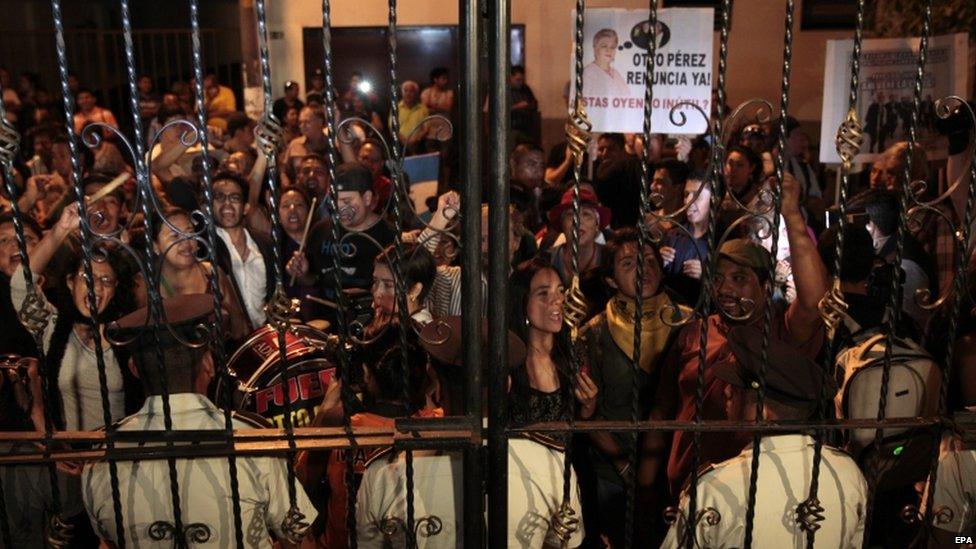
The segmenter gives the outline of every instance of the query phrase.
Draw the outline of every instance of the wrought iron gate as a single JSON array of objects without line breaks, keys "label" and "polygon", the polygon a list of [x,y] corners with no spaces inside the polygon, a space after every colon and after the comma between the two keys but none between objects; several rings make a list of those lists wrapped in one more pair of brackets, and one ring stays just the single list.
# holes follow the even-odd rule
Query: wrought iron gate
[{"label": "wrought iron gate", "polygon": [[[827,432],[857,428],[873,428],[879,444],[885,427],[931,428],[937,436],[954,425],[946,407],[957,322],[967,289],[966,262],[974,213],[974,192],[968,191],[964,223],[953,228],[956,266],[953,287],[925,307],[950,310],[949,340],[943,372],[938,417],[885,419],[892,334],[901,314],[898,279],[894,277],[885,330],[888,339],[878,418],[871,420],[820,419],[803,423],[774,421],[740,422],[703,420],[702,406],[708,323],[702,325],[695,421],[651,420],[638,415],[635,374],[631,421],[574,421],[511,428],[507,420],[508,286],[510,99],[508,92],[510,0],[460,0],[461,119],[457,138],[462,147],[460,224],[463,358],[466,394],[465,415],[434,419],[399,418],[393,428],[362,428],[351,425],[350,361],[346,351],[336,353],[346,413],[341,428],[295,427],[287,397],[282,429],[234,430],[229,397],[224,403],[223,431],[173,431],[168,390],[162,391],[166,431],[123,432],[114,427],[109,409],[106,370],[92,265],[99,260],[99,246],[110,243],[137,261],[148,287],[150,331],[161,338],[165,313],[159,287],[159,258],[169,250],[156,251],[147,239],[144,250],[133,250],[117,233],[97,235],[85,200],[79,202],[84,272],[103,401],[104,432],[56,431],[49,413],[45,417],[46,433],[8,432],[0,435],[2,442],[37,443],[40,450],[0,456],[0,465],[39,464],[48,469],[53,503],[47,541],[53,546],[64,546],[72,536],[62,517],[56,462],[104,460],[109,464],[116,520],[114,536],[125,547],[128,525],[123,524],[118,464],[134,460],[166,460],[173,511],[153,524],[155,538],[183,548],[210,540],[211,531],[181,511],[178,460],[206,457],[226,457],[230,473],[236,547],[245,547],[237,467],[240,457],[270,454],[287,457],[289,512],[281,528],[291,542],[301,540],[310,520],[298,508],[294,461],[298,450],[390,447],[404,454],[406,469],[406,517],[377,525],[390,537],[400,530],[408,546],[418,545],[418,528],[427,536],[439,535],[438,517],[415,517],[412,451],[424,449],[452,450],[463,455],[463,547],[504,547],[508,539],[508,439],[528,433],[627,432],[633,441],[627,472],[626,546],[641,546],[631,535],[635,518],[637,439],[640,433],[693,431],[695,461],[690,486],[697,485],[701,432],[751,430],[756,445],[763,434],[802,430],[816,431],[815,457],[809,495],[796,509],[811,548],[821,521],[830,513],[818,500],[818,473]],[[163,206],[152,185],[139,108],[129,0],[120,0],[133,134],[129,137],[106,125],[93,125],[78,135],[68,122],[75,194],[83,197],[81,147],[98,147],[104,131],[112,133],[132,159],[138,191],[137,207],[149,235],[157,222],[203,247],[216,270],[213,181],[205,169],[202,178],[201,230],[187,234],[161,215]],[[764,100],[750,100],[731,113],[725,113],[731,1],[722,1],[716,113],[698,112],[708,121],[712,147],[707,184],[716,213],[722,185],[722,165],[730,132],[748,117],[766,121],[778,113],[779,151],[784,151],[790,95],[794,0],[786,0],[781,92],[778,107]],[[841,159],[839,232],[835,251],[833,287],[820,304],[824,320],[832,334],[846,308],[840,282],[847,194],[854,158],[862,143],[862,124],[855,113],[865,0],[859,0],[850,77],[849,115],[837,132],[837,146]],[[388,208],[396,223],[393,267],[401,327],[410,325],[403,272],[403,225],[411,211],[403,169],[404,146],[398,132],[397,0],[389,0],[389,56],[392,138],[386,151],[395,189]],[[265,111],[255,131],[261,153],[265,154],[272,226],[280,229],[277,155],[284,145],[281,122],[271,115],[272,88],[265,0],[256,0]],[[573,154],[573,232],[580,234],[582,159],[592,133],[582,100],[584,0],[575,1],[575,95],[566,130]],[[328,168],[335,182],[339,146],[349,125],[335,120],[330,0],[322,0],[322,13]],[[286,335],[292,328],[293,305],[285,293],[281,233],[273,229],[276,288],[266,311],[277,337],[279,374],[287,386]],[[190,0],[197,120],[171,122],[166,128],[181,128],[184,145],[199,144],[208,156],[198,0]],[[29,258],[13,171],[20,135],[4,121],[0,133],[0,154],[23,265]],[[715,214],[711,215],[707,257],[702,257],[703,289],[692,313],[670,321],[681,326],[716,312],[711,292],[719,247],[730,235],[718,234]],[[785,158],[775,157],[776,182],[760,209],[743,208],[743,220],[761,223],[777,249]],[[29,296],[20,317],[34,336],[44,364],[44,329],[51,322],[30,269],[23,269]],[[915,80],[905,180],[910,182],[933,2],[928,0]],[[919,199],[915,183],[902,186],[895,264],[900,264],[909,223],[920,212],[933,211],[950,192],[929,203]],[[562,505],[551,518],[552,529],[566,543],[582,521],[570,504],[571,443],[566,445]],[[51,0],[64,109],[70,122],[75,107],[69,89],[61,0]],[[657,1],[649,1],[650,34],[644,119],[645,158],[650,156],[651,77],[655,67]],[[337,304],[337,349],[362,342],[341,312],[350,307],[341,291],[339,254],[332,255]],[[585,306],[579,284],[579,250],[575,247],[565,315],[575,340]],[[695,490],[690,490],[684,545],[695,546],[694,521],[738,520],[699,508]],[[217,319],[200,339],[182,343],[198,347],[225,340],[220,321],[222,290],[215,272],[210,278]],[[743,546],[752,547],[760,458],[753,453]],[[640,218],[672,221],[686,209],[663,217],[653,212],[660,199],[650,192],[647,162],[643,162]],[[641,311],[644,243],[660,239],[642,222],[638,231],[637,311]],[[489,196],[489,262],[482,267],[480,213],[483,187]],[[489,121],[485,143],[478,83],[483,73],[489,75]],[[766,296],[761,348],[765,358],[772,334],[772,288]],[[327,198],[333,241],[342,242],[339,205],[331,192]],[[976,125],[976,120],[963,98],[949,97],[940,100],[940,117],[961,106]],[[349,497],[346,515],[351,547],[356,547],[355,498]],[[932,491],[923,518],[917,508],[906,511],[907,520],[932,524]],[[0,492],[0,530],[5,546],[11,546],[10,528]],[[221,345],[212,345],[219,376],[230,377]],[[759,375],[757,417],[764,417],[765,369]],[[634,369],[640,361],[641,322],[635,322]],[[936,481],[938,444],[931,455],[930,482]],[[399,330],[403,363],[407,363],[407,330]],[[833,344],[822,360],[826,372],[834,366]],[[43,396],[54,381],[42,370]],[[576,344],[572,354],[574,373],[581,366]],[[70,443],[91,443],[94,449],[71,449]],[[976,181],[976,162],[970,159],[969,180]],[[487,326],[487,352],[482,354],[481,334]],[[346,468],[346,487],[353,485],[352,468]],[[18,362],[10,361],[5,368],[20,372]],[[453,238],[449,230],[439,230],[438,237]],[[775,256],[767,266],[772,279]],[[482,295],[483,278],[487,280],[487,296]],[[481,171],[487,153],[488,174]],[[156,356],[162,372],[162,349]],[[486,45],[488,63],[481,63]]]}]

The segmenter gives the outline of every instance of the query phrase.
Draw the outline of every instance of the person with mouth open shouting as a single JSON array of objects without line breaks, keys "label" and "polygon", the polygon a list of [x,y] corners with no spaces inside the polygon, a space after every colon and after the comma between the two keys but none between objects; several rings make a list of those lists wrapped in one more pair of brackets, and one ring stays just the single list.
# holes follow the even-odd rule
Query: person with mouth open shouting
[{"label": "person with mouth open shouting", "polygon": [[[310,230],[305,251],[301,254],[296,251],[288,261],[287,272],[302,284],[316,286],[320,296],[328,300],[335,300],[335,291],[333,277],[334,254],[339,257],[341,288],[368,290],[373,282],[374,258],[395,239],[393,227],[373,211],[373,177],[371,172],[357,162],[346,162],[336,168],[336,180],[332,187],[335,192],[340,224],[338,244],[332,238],[331,217],[326,217],[317,222]],[[334,311],[324,317],[331,321],[334,317]]]},{"label": "person with mouth open shouting", "polygon": [[[770,282],[768,274],[769,251],[748,239],[732,239],[721,244],[713,278],[712,299],[718,313],[708,316],[708,335],[704,369],[703,419],[725,419],[725,382],[714,375],[715,368],[736,360],[730,348],[728,337],[730,328],[743,325],[762,328],[766,315],[765,304]],[[797,297],[790,306],[773,305],[770,339],[791,346],[797,354],[812,358],[816,356],[824,340],[824,326],[818,308],[819,302],[828,290],[826,269],[813,242],[807,234],[799,203],[799,187],[793,178],[784,178],[781,214],[785,224],[794,270]],[[650,416],[654,419],[694,420],[695,398],[699,364],[701,319],[696,319],[683,329],[664,364],[661,381]],[[674,432],[666,473],[673,495],[677,496],[693,465],[692,432]],[[669,445],[664,432],[650,433],[645,439],[643,456],[638,471],[638,481],[642,488],[651,486],[665,460]],[[728,433],[702,433],[701,438],[701,465],[716,463],[735,456],[747,442]],[[799,368],[806,362],[797,361]]]},{"label": "person with mouth open shouting", "polygon": [[216,254],[218,265],[230,277],[235,296],[249,323],[249,333],[265,324],[264,306],[270,299],[275,289],[275,285],[272,244],[269,239],[245,227],[245,218],[251,209],[246,200],[248,195],[248,181],[235,174],[223,172],[214,175],[213,186],[214,219],[217,225]]},{"label": "person with mouth open shouting", "polygon": [[[195,231],[190,213],[178,208],[169,208],[162,213],[162,217],[154,223],[152,239],[155,252],[162,257],[159,273],[159,283],[158,290],[163,298],[192,294],[212,294],[211,279],[214,271],[209,263],[199,259],[199,243],[191,236]],[[222,308],[226,311],[227,321],[227,337],[230,342],[239,341],[249,334],[248,327],[248,318],[240,304],[235,298],[234,288],[228,275],[218,266],[216,270],[222,297]],[[148,306],[148,296],[142,291],[139,295],[139,307]]]}]

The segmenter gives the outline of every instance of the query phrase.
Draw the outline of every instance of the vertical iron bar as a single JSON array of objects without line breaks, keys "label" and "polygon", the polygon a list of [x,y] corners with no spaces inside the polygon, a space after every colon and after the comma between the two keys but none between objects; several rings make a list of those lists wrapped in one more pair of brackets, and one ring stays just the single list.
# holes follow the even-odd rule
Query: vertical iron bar
[{"label": "vertical iron bar", "polygon": [[[782,193],[784,174],[784,152],[786,144],[786,118],[788,114],[792,51],[794,0],[787,0],[786,7],[779,121],[778,151],[774,158],[776,182],[776,187],[772,189],[773,201],[770,254],[768,268],[770,284],[765,297],[764,320],[762,329],[761,356],[760,369],[758,373],[758,384],[756,410],[756,423],[764,423],[764,404],[766,385],[765,377],[768,366],[768,355],[773,317],[773,294],[775,290],[775,275],[781,215]],[[755,433],[753,439],[753,447],[747,509],[746,514],[744,548],[750,549],[752,544],[761,448],[761,433]]]},{"label": "vertical iron bar", "polygon": [[[720,142],[723,131],[725,111],[727,63],[731,21],[731,0],[723,0],[721,10],[720,44],[716,93],[715,118],[710,125],[711,154],[708,179],[711,187],[709,223],[704,236],[706,244],[706,259],[703,263],[701,282],[700,307],[699,353],[696,377],[695,408],[694,420],[696,424],[702,424],[702,418],[709,323],[712,299],[712,273],[716,270],[717,256],[716,241],[718,214],[722,199],[721,195],[724,157],[724,144]],[[696,430],[693,434],[693,465],[691,469],[688,496],[688,509],[682,545],[691,548],[696,547],[697,501],[697,483],[701,459],[701,432]]]},{"label": "vertical iron bar", "polygon": [[[351,549],[356,549],[357,543],[355,498],[352,497],[355,484],[353,465],[351,457],[356,452],[356,441],[353,435],[350,419],[354,396],[350,387],[349,358],[345,351],[348,332],[346,313],[345,296],[342,291],[340,245],[340,215],[335,191],[331,189],[325,198],[330,216],[330,237],[337,250],[332,256],[332,281],[337,305],[336,324],[340,352],[338,354],[341,399],[343,407],[343,427],[348,435],[351,448],[346,454],[348,459],[345,463],[344,485],[347,493],[346,521],[348,544]],[[327,163],[331,181],[336,182],[337,144],[337,124],[334,107],[336,103],[333,75],[333,60],[331,44],[331,0],[322,0],[323,31],[322,35],[325,94],[325,115],[327,131]]]},{"label": "vertical iron bar", "polygon": [[172,80],[171,63],[170,59],[169,40],[168,32],[164,30],[161,34],[163,46],[164,58],[164,64],[167,77],[168,80]]},{"label": "vertical iron bar", "polygon": [[[579,239],[581,220],[581,198],[582,160],[585,148],[589,143],[591,124],[584,108],[582,91],[583,83],[583,41],[585,13],[585,0],[577,0],[575,8],[574,57],[574,82],[576,89],[571,122],[579,135],[569,132],[566,139],[573,144],[572,223],[571,238],[567,238],[566,245],[570,247],[572,280],[565,292],[563,307],[563,318],[570,331],[570,373],[568,383],[573,384],[580,369],[579,328],[585,317],[586,299],[580,285],[579,258],[580,254]],[[572,535],[579,527],[580,519],[571,505],[572,443],[572,433],[575,426],[575,398],[568,396],[564,411],[569,429],[564,434],[565,442],[562,477],[562,496],[559,508],[551,519],[551,527],[559,537],[563,548],[567,547]]]},{"label": "vertical iron bar", "polygon": [[[861,126],[857,116],[857,103],[859,91],[859,72],[862,47],[865,0],[858,0],[852,57],[848,102],[849,108],[848,118],[839,127],[836,144],[842,163],[840,167],[838,191],[839,195],[838,203],[839,215],[835,245],[834,270],[834,287],[821,304],[822,312],[834,300],[841,300],[841,308],[846,309],[840,289],[844,248],[845,231],[847,226],[846,211],[849,179],[854,157],[859,151],[863,140]],[[798,519],[807,532],[806,549],[814,549],[816,533],[824,519],[824,510],[818,497],[819,479],[824,441],[826,431],[820,428],[816,432],[810,487],[808,498],[798,506]],[[824,376],[832,375],[836,348],[833,339],[838,336],[835,328],[832,339],[828,341],[823,363]],[[818,407],[818,419],[824,417],[831,403],[826,384],[822,384]],[[838,317],[835,322],[843,322]]]},{"label": "vertical iron bar", "polygon": [[[202,207],[206,221],[207,254],[212,270],[210,281],[210,287],[214,300],[214,321],[211,326],[211,348],[215,355],[217,373],[229,387],[234,387],[232,378],[227,370],[226,359],[223,346],[224,334],[222,319],[223,313],[222,307],[223,297],[218,275],[217,248],[217,237],[214,220],[213,189],[210,168],[209,140],[203,98],[203,74],[201,52],[199,17],[199,0],[190,0],[191,40],[193,72],[195,79],[195,101],[197,113],[197,128],[205,167],[202,173]],[[228,460],[235,539],[235,544],[239,549],[243,549],[244,543],[237,461],[235,454],[228,454]],[[224,402],[217,404],[223,406],[225,429],[229,438],[233,439],[233,424],[231,413],[233,406],[233,390],[227,390]]]},{"label": "vertical iron bar", "polygon": [[[403,279],[402,260],[403,201],[409,199],[403,176],[403,162],[405,144],[401,142],[399,120],[399,90],[397,82],[397,0],[388,0],[388,26],[387,31],[391,103],[390,117],[393,190],[391,197],[395,223],[394,236],[394,248],[395,258],[393,271],[395,284],[395,296],[400,323],[399,338],[401,349],[401,363],[403,368],[405,404],[412,411],[409,396],[410,390],[409,359],[407,345],[407,331],[410,324],[409,314],[407,310],[406,285]],[[404,453],[405,458],[406,492],[406,539],[408,548],[414,547],[417,541],[413,539],[414,525],[414,510],[413,452],[407,449]]]},{"label": "vertical iron bar", "polygon": [[[108,401],[107,379],[101,337],[98,327],[96,299],[94,291],[92,263],[92,249],[93,231],[88,217],[84,194],[78,138],[73,121],[74,109],[74,100],[68,85],[68,67],[60,0],[51,0],[53,21],[55,28],[56,49],[70,154],[74,192],[78,196],[79,222],[81,236],[83,275],[87,288],[87,299],[95,345],[96,361],[103,412],[103,420],[109,433],[113,430]],[[109,457],[108,462],[116,532],[120,549],[124,549],[126,545],[120,494],[117,462]],[[114,442],[110,436],[106,440],[107,453],[110,457],[114,448]]]},{"label": "vertical iron bar", "polygon": [[[183,33],[178,31],[175,33],[176,49],[177,54],[176,56],[177,78],[182,80],[184,73],[183,74],[182,56],[182,39]],[[192,48],[192,41],[191,46]],[[192,49],[191,54],[192,56]]]},{"label": "vertical iron bar", "polygon": [[[262,149],[268,162],[266,181],[269,191],[269,210],[272,229],[271,233],[273,244],[272,248],[275,288],[272,300],[266,307],[269,319],[276,327],[278,346],[278,372],[286,395],[283,425],[286,433],[288,448],[286,463],[289,510],[281,529],[291,538],[297,538],[308,525],[301,521],[305,518],[297,507],[297,490],[294,464],[296,452],[292,416],[292,405],[290,395],[290,383],[291,377],[287,362],[287,349],[285,333],[292,312],[289,307],[290,301],[285,294],[281,259],[281,227],[278,208],[277,162],[274,148],[265,145]],[[262,80],[264,113],[259,124],[265,131],[264,136],[273,132],[280,134],[281,128],[272,111],[272,98],[270,58],[266,20],[265,0],[255,0]],[[301,539],[288,539],[295,544]]]},{"label": "vertical iron bar", "polygon": [[[147,235],[153,234],[152,184],[146,163],[145,143],[142,131],[142,122],[139,114],[137,81],[132,39],[132,31],[129,7],[129,0],[120,0],[120,7],[125,49],[126,73],[128,78],[130,109],[132,113],[135,157],[133,162],[136,173],[137,186],[142,200],[141,206]],[[163,354],[159,339],[159,323],[163,320],[162,307],[162,300],[157,287],[158,278],[153,245],[147,237],[144,244],[145,248],[149,319],[155,342],[158,367],[162,391],[162,406],[164,414],[164,426],[166,431],[171,431],[173,427],[168,385]],[[175,459],[169,457],[168,462],[169,485],[174,519],[174,539],[185,544],[182,518],[178,476]],[[94,287],[89,288],[92,304],[94,304]],[[84,203],[83,193],[79,193],[79,203]],[[100,345],[99,336],[96,331],[96,345]]]},{"label": "vertical iron bar", "polygon": [[[0,476],[0,538],[3,542],[5,547],[13,547],[8,516],[6,509],[6,505],[5,492],[3,486],[3,479],[1,474]],[[0,473],[2,473],[2,469],[0,469]]]},{"label": "vertical iron bar", "polygon": [[[645,246],[648,228],[647,224],[649,181],[653,104],[653,77],[657,44],[657,0],[649,0],[649,30],[648,53],[645,63],[645,85],[643,133],[644,157],[641,162],[641,176],[639,194],[639,218],[637,226],[637,245],[636,292],[633,341],[634,348],[632,360],[633,375],[631,389],[631,422],[636,424],[639,420],[639,381],[641,353],[641,339],[642,335]],[[626,499],[624,546],[628,548],[633,547],[634,509],[636,502],[636,494],[638,450],[639,434],[630,434],[631,446],[628,457],[628,472],[626,480]]]},{"label": "vertical iron bar", "polygon": [[[156,35],[153,33],[148,34],[150,49],[150,54],[152,60],[151,69],[158,79],[159,72],[158,65],[158,59],[156,45]],[[167,82],[172,82],[167,76],[164,81]],[[169,90],[164,90],[163,89],[164,93]]]},{"label": "vertical iron bar", "polygon": [[[895,236],[896,242],[895,252],[892,261],[894,272],[891,282],[890,292],[885,319],[885,340],[884,358],[877,419],[882,421],[886,416],[886,412],[892,353],[892,347],[900,319],[902,290],[901,283],[902,262],[908,221],[907,216],[910,202],[915,200],[911,189],[914,155],[917,145],[917,129],[921,98],[923,79],[927,57],[928,42],[931,32],[932,0],[926,0],[923,10],[923,32],[920,38],[914,85],[912,107],[908,128],[908,146],[903,175],[904,180],[899,193],[899,213]],[[872,517],[878,484],[880,480],[880,470],[875,464],[869,484],[864,543],[866,547],[870,540]],[[875,432],[875,447],[879,449],[883,441],[883,429],[877,428]]]},{"label": "vertical iron bar", "polygon": [[[953,298],[945,359],[939,401],[939,415],[944,418],[947,414],[947,401],[949,384],[951,380],[956,335],[958,331],[958,320],[968,281],[966,250],[967,244],[970,240],[972,225],[976,216],[976,188],[972,182],[976,182],[976,150],[975,148],[970,159],[969,181],[964,221],[960,230],[961,238],[955,239],[956,253],[956,272],[953,284]],[[924,527],[920,533],[928,533],[933,526],[932,519],[933,514],[934,494],[937,486],[940,445],[944,424],[940,424],[935,432],[928,483],[929,487],[926,494],[924,521]],[[959,98],[963,109],[968,110],[971,122],[976,122],[971,108]]]},{"label": "vertical iron bar", "polygon": [[[17,240],[26,287],[29,295],[39,292],[29,265],[29,256],[24,235],[22,216],[18,203],[18,190],[14,183],[13,161],[19,151],[20,145],[20,134],[6,119],[6,109],[4,103],[0,100],[0,138],[0,160],[6,190],[11,202],[12,219]],[[51,523],[54,530],[51,535],[60,542],[63,532],[57,530],[62,529],[64,523],[61,516],[61,498],[55,463],[49,463],[47,467],[51,489],[53,515]],[[38,353],[37,357],[42,389],[42,395],[30,395],[31,399],[38,398],[45,399],[49,393],[49,383],[43,337],[44,328],[50,317],[37,330],[31,330]],[[2,491],[2,479],[0,479],[0,526],[6,548],[11,546],[9,527],[5,496]],[[50,437],[54,428],[51,418],[50,406],[46,405],[43,408],[45,427],[44,453],[50,452],[51,441]],[[0,84],[0,99],[3,95],[3,88]]]},{"label": "vertical iron bar", "polygon": [[461,273],[462,307],[462,340],[469,343],[463,347],[466,380],[466,412],[473,434],[473,445],[464,450],[464,547],[484,547],[484,537],[482,442],[483,415],[482,396],[482,310],[481,215],[482,185],[481,161],[482,125],[480,95],[480,64],[479,41],[482,28],[481,16],[482,0],[459,0],[460,25],[460,110],[461,178],[461,205],[462,269]]},{"label": "vertical iron bar", "polygon": [[508,356],[507,325],[508,278],[510,270],[508,254],[509,224],[509,168],[507,159],[510,139],[510,90],[508,80],[510,61],[509,29],[510,25],[510,0],[492,0],[489,4],[489,83],[490,95],[489,188],[488,347],[487,362],[495,368],[490,374],[488,435],[489,439],[489,505],[488,538],[490,547],[500,549],[507,546],[508,514],[508,440],[505,432],[508,422],[506,385]]}]

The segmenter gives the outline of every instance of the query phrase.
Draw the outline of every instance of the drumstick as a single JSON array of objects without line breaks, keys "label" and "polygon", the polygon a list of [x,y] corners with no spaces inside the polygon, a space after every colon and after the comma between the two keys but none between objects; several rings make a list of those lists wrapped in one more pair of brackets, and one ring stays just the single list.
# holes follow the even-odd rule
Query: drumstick
[{"label": "drumstick", "polygon": [[123,172],[117,176],[103,187],[89,197],[88,203],[92,204],[110,194],[118,187],[130,178],[130,174]]},{"label": "drumstick", "polygon": [[334,309],[338,309],[338,305],[334,302],[317,297],[310,294],[308,294],[304,297],[307,299],[321,304]]},{"label": "drumstick", "polygon": [[[298,251],[299,254],[303,253],[307,239],[317,200],[317,197],[313,197],[307,218],[303,234]],[[290,278],[289,286],[293,286],[295,282],[295,277],[293,274]]]}]

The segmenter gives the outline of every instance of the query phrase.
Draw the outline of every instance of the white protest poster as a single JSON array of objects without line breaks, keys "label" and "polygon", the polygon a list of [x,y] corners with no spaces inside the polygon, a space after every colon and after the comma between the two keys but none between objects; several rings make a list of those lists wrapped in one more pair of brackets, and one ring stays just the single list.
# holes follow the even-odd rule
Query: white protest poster
[{"label": "white protest poster", "polygon": [[[855,162],[872,162],[886,147],[907,139],[913,98],[918,56],[918,38],[864,40],[860,64],[857,112],[863,128],[865,140]],[[968,34],[958,34],[934,36],[929,42],[927,60],[924,73],[917,132],[918,142],[930,160],[946,158],[948,149],[947,138],[936,131],[935,101],[948,95],[966,96],[968,43]],[[835,142],[838,127],[848,113],[852,40],[829,40],[827,44],[821,129],[820,162],[839,163]]]},{"label": "white protest poster", "polygon": [[[646,64],[649,47],[649,14],[647,10],[605,9],[587,9],[585,13],[583,66],[583,100],[595,132],[621,132],[634,133],[643,132]],[[676,110],[687,116],[687,123],[681,127],[671,122],[670,111],[681,102],[692,102],[708,114],[711,108],[713,8],[671,8],[658,10],[657,47],[653,77],[652,131],[656,133],[681,134],[700,134],[707,131],[707,122],[693,107],[683,106]],[[571,70],[571,97],[575,97],[575,81]]]}]

